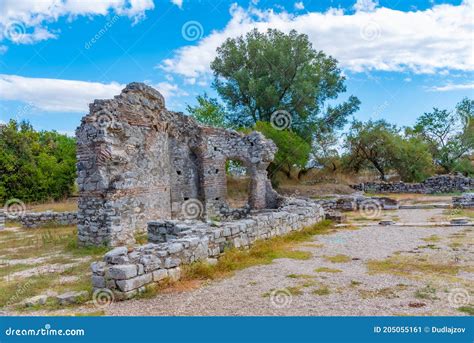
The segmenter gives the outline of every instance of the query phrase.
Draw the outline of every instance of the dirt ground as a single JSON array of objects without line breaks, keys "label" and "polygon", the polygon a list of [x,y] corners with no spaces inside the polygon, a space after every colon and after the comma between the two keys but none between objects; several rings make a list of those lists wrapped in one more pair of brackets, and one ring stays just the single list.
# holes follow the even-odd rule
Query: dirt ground
[{"label": "dirt ground", "polygon": [[[313,241],[303,243],[293,248],[311,253],[310,259],[278,259],[270,264],[251,267],[237,272],[232,277],[206,282],[181,282],[150,298],[111,303],[106,306],[99,306],[89,303],[64,309],[52,308],[48,309],[10,310],[7,314],[48,315],[67,314],[116,315],[282,315],[322,316],[343,315],[473,315],[474,273],[474,227],[470,226],[384,226],[374,225],[378,220],[390,218],[402,223],[444,221],[452,216],[452,212],[442,209],[417,209],[380,212],[372,218],[363,218],[354,212],[349,218],[351,229],[314,237]],[[58,281],[64,270],[48,270]],[[17,273],[15,282],[26,281]],[[47,263],[48,259],[42,261],[35,259],[34,264]],[[4,255],[8,248],[4,246],[0,251]],[[83,266],[84,260],[75,261]]]}]

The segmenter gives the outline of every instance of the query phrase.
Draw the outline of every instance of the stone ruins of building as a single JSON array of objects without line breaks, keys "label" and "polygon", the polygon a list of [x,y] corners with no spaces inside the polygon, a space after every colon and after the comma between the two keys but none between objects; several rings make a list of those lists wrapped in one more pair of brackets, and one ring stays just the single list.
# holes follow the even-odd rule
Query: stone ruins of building
[{"label": "stone ruins of building", "polygon": [[463,192],[467,192],[474,189],[474,178],[466,177],[459,175],[438,175],[429,178],[419,183],[391,182],[368,182],[350,186],[355,190],[372,193],[412,193],[429,194],[442,193]]},{"label": "stone ruins of building", "polygon": [[226,199],[226,160],[240,160],[246,168],[251,179],[248,209],[276,208],[279,196],[272,188],[265,169],[273,159],[276,149],[274,143],[256,132],[246,135],[230,130],[199,125],[192,117],[166,110],[163,96],[154,89],[142,83],[131,83],[113,100],[96,100],[90,106],[90,113],[82,119],[80,127],[76,130],[78,183],[80,195],[78,217],[78,238],[82,245],[117,245],[133,243],[136,231],[145,231],[149,220],[210,218],[228,210]]}]

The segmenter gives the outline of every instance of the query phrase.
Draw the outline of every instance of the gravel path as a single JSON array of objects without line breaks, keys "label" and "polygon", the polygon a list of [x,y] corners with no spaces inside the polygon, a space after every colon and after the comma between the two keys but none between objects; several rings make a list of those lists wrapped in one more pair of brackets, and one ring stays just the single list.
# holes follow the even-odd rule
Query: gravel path
[{"label": "gravel path", "polygon": [[[91,304],[78,308],[49,312],[44,310],[26,313],[30,315],[42,315],[96,312],[100,310],[111,316],[149,315],[242,316],[284,315],[289,316],[331,316],[348,315],[352,316],[385,315],[466,315],[456,309],[462,305],[473,304],[474,284],[474,227],[432,227],[366,226],[356,230],[342,230],[332,234],[315,236],[314,241],[303,244],[296,249],[312,252],[312,256],[309,260],[277,259],[272,264],[252,267],[238,272],[230,278],[210,282],[192,290],[162,293],[153,298],[112,303],[106,308],[96,308]],[[455,276],[434,277],[429,272],[416,278],[386,274],[368,274],[367,265],[368,260],[382,260],[392,256],[415,259],[426,258],[457,267],[468,267],[469,271],[463,270]],[[400,210],[389,213],[398,217],[397,222],[429,222],[432,217],[444,217],[442,209],[426,209],[422,210]],[[339,263],[328,261],[327,257],[339,254],[349,256],[349,262]],[[326,273],[314,270],[323,267],[331,269]],[[435,235],[436,241],[422,240]]]},{"label": "gravel path", "polygon": [[[473,274],[462,273],[460,280],[442,280],[441,284],[430,284],[423,276],[419,280],[387,274],[368,275],[366,264],[371,259],[381,260],[400,252],[404,254],[423,254],[462,265],[473,265],[473,229],[464,227],[385,227],[378,226],[340,232],[330,235],[316,237],[314,243],[324,244],[320,247],[305,244],[297,249],[310,251],[314,256],[308,260],[278,259],[271,264],[253,267],[238,272],[232,277],[205,285],[196,290],[161,294],[152,299],[134,300],[112,304],[106,310],[107,315],[276,315],[353,315],[462,315],[448,300],[448,294],[454,289],[465,287],[466,283],[473,280]],[[426,221],[435,215],[441,215],[443,210],[400,210],[397,214],[403,222]],[[417,290],[425,288],[428,284],[436,289],[436,299],[417,299],[414,294]],[[323,257],[338,254],[348,255],[352,259],[345,263],[331,263]],[[437,234],[442,240],[434,244],[441,249],[418,248],[429,244],[421,239]],[[453,234],[464,235],[465,244],[455,249],[448,247]],[[341,272],[314,272],[319,267],[337,269]],[[289,274],[304,275],[300,278],[290,278]],[[319,295],[312,292],[325,293],[325,288],[330,293]]]}]

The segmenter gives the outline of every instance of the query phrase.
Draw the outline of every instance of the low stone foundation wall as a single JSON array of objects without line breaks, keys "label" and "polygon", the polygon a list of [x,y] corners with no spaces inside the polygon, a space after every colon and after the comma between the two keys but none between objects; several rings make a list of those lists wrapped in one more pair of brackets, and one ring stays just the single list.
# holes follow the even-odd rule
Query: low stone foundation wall
[{"label": "low stone foundation wall", "polygon": [[474,193],[466,193],[461,196],[457,196],[452,198],[452,204],[454,208],[474,208]]},{"label": "low stone foundation wall", "polygon": [[337,198],[332,199],[328,199],[316,200],[316,202],[320,204],[326,212],[337,211],[353,211],[368,207],[375,207],[381,210],[389,210],[398,209],[399,205],[397,200],[386,197],[368,197],[360,195],[356,195],[354,196],[350,195],[348,196],[341,196]]},{"label": "low stone foundation wall", "polygon": [[420,183],[411,183],[397,182],[393,183],[379,182],[369,182],[350,186],[355,190],[373,193],[413,193],[428,194],[441,193],[464,192],[471,190],[474,190],[474,178],[472,178],[456,175],[440,175],[431,177]]},{"label": "low stone foundation wall", "polygon": [[179,279],[182,265],[209,258],[215,258],[222,254],[227,247],[248,248],[257,240],[283,235],[295,230],[320,222],[324,217],[324,209],[317,203],[310,200],[288,198],[283,200],[281,206],[276,210],[264,210],[256,212],[252,211],[246,219],[218,223],[194,221],[175,221],[169,220],[149,222],[148,227],[148,238],[151,243],[132,249],[124,247],[117,247],[106,254],[103,261],[93,263],[91,267],[93,275],[92,282],[95,290],[105,288],[112,290],[117,300],[129,299],[144,290],[146,285],[154,282],[158,282],[166,278]]},{"label": "low stone foundation wall", "polygon": [[51,225],[62,225],[60,226],[77,225],[77,212],[56,212],[48,211],[46,212],[28,213],[21,215],[18,219],[21,223],[23,227],[28,228],[37,228],[46,226]]},{"label": "low stone foundation wall", "polygon": [[0,230],[4,229],[5,227],[5,216],[4,212],[0,210]]}]

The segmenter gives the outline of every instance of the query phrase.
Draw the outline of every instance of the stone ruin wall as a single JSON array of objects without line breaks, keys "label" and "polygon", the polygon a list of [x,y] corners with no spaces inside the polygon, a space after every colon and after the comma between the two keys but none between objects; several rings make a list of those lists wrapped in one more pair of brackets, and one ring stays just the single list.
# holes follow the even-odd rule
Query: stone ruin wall
[{"label": "stone ruin wall", "polygon": [[452,198],[452,204],[453,208],[461,208],[459,209],[466,208],[474,208],[474,193],[465,193],[460,196],[456,196]]},{"label": "stone ruin wall", "polygon": [[107,245],[114,246],[133,243],[137,232],[144,232],[149,220],[186,218],[189,211],[207,218],[219,215],[221,209],[226,207],[226,185],[225,162],[229,159],[238,159],[247,167],[251,178],[251,189],[249,204],[251,209],[276,208],[279,198],[272,188],[267,176],[266,168],[273,158],[277,148],[273,142],[264,138],[260,133],[254,132],[246,136],[234,131],[198,125],[194,118],[166,110],[163,96],[152,88],[140,83],[131,83],[117,96],[109,100],[96,100],[90,106],[90,113],[82,119],[80,127],[76,130],[77,144],[77,164],[79,193],[78,236],[81,245]]},{"label": "stone ruin wall", "polygon": [[470,190],[474,190],[474,178],[472,178],[456,175],[440,175],[431,177],[420,183],[412,183],[396,182],[392,183],[384,182],[368,182],[350,186],[355,190],[374,193],[411,193],[430,194],[441,193],[466,192]]},{"label": "stone ruin wall", "polygon": [[22,227],[30,229],[34,228],[57,226],[68,226],[77,224],[77,212],[59,212],[48,211],[44,212],[38,212],[26,213],[19,216],[18,219],[21,223]]},{"label": "stone ruin wall", "polygon": [[226,222],[210,223],[199,221],[172,221],[168,220],[152,221],[148,224],[148,239],[150,243],[130,249],[126,247],[117,247],[107,253],[102,261],[91,263],[93,291],[105,288],[113,292],[115,300],[122,300],[130,298],[145,290],[145,286],[154,282],[159,282],[166,278],[173,280],[179,279],[182,265],[198,261],[218,258],[229,247],[248,248],[257,240],[283,235],[310,225],[316,224],[324,218],[324,211],[321,206],[311,200],[285,198],[281,203],[279,209],[259,211],[243,219]]}]

